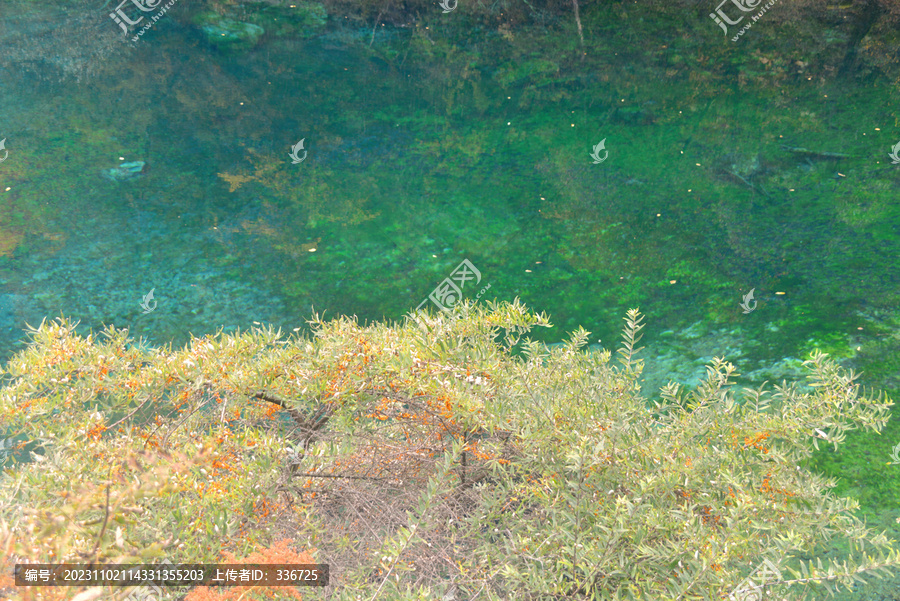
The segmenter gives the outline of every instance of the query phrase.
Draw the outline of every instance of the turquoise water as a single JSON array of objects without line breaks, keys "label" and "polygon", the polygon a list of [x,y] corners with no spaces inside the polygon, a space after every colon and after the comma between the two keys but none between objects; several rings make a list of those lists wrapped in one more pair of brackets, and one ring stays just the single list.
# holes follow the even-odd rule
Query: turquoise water
[{"label": "turquoise water", "polygon": [[[733,43],[703,14],[659,13],[623,4],[582,7],[587,44],[583,52],[569,21],[465,26],[466,12],[421,16],[419,21],[373,27],[334,12],[323,27],[279,31],[275,26],[251,49],[225,50],[210,45],[192,19],[200,6],[176,6],[134,44],[122,43],[116,26],[94,7],[10,2],[3,7],[0,134],[10,155],[0,165],[0,352],[5,360],[25,342],[24,327],[61,314],[80,320],[85,333],[111,323],[154,345],[184,344],[191,336],[272,323],[289,332],[313,313],[352,314],[363,320],[400,320],[467,259],[482,276],[462,288],[463,297],[481,301],[519,299],[550,316],[556,328],[539,334],[554,343],[580,325],[591,331],[594,344],[617,347],[626,309],[638,306],[646,317],[644,394],[650,398],[668,378],[695,385],[713,356],[724,356],[739,367],[742,385],[803,377],[798,363],[819,347],[864,374],[861,384],[897,394],[899,190],[900,172],[888,155],[900,138],[896,108],[896,65],[863,54],[855,70],[840,70],[849,33],[814,21],[793,35],[776,15]],[[899,513],[896,466],[883,467],[900,435],[894,422],[881,436],[857,435],[840,455],[820,454],[821,468],[842,479],[842,492],[857,496],[874,527],[890,529]],[[113,182],[100,174],[132,160],[146,163],[142,175]],[[288,153],[302,139],[306,158],[295,164]],[[881,31],[869,45],[890,44],[895,33]],[[248,1],[230,9],[246,16],[259,7]],[[740,305],[753,289],[752,312]],[[815,43],[815,57],[795,54]],[[602,139],[599,164],[589,155]]]}]

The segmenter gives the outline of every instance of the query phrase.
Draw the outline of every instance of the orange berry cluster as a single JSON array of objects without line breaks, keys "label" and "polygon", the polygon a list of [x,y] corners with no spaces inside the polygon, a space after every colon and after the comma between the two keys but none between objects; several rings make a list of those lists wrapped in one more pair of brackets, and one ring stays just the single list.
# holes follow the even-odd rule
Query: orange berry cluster
[{"label": "orange berry cluster", "polygon": [[744,442],[744,447],[747,448],[752,447],[762,451],[764,454],[768,454],[768,449],[764,447],[761,443],[769,437],[769,433],[765,432],[756,435],[755,437],[745,437]]}]

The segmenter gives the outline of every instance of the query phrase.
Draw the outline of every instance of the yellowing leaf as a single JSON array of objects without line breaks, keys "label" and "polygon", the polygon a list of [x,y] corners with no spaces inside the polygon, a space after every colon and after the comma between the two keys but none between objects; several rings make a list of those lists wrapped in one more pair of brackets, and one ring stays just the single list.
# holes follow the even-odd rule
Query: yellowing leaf
[{"label": "yellowing leaf", "polygon": [[218,173],[217,175],[222,179],[228,182],[230,186],[229,192],[233,192],[243,184],[257,179],[253,176],[233,175],[226,173]]}]

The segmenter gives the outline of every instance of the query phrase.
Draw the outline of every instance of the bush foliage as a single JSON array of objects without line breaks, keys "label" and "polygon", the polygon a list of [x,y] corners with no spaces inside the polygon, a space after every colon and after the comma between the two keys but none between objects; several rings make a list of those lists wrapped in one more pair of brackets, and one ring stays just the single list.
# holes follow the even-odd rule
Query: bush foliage
[{"label": "bush foliage", "polygon": [[[0,591],[29,599],[125,599],[133,589],[12,588],[11,564],[17,561],[95,563],[217,563],[236,559],[328,563],[331,571],[331,599],[752,599],[763,591],[795,600],[900,565],[894,542],[870,531],[852,513],[857,503],[828,494],[832,483],[803,468],[819,439],[838,446],[850,428],[883,429],[892,401],[863,395],[854,379],[821,353],[807,360],[814,394],[800,394],[793,384],[735,392],[728,383],[735,367],[717,358],[699,389],[687,393],[672,383],[648,406],[637,383],[643,364],[637,357],[641,315],[630,310],[617,366],[608,351],[588,352],[588,331],[576,330],[565,344],[552,348],[525,337],[534,327],[550,327],[549,320],[517,303],[461,306],[454,315],[425,316],[403,323],[362,326],[353,318],[313,319],[311,333],[285,337],[269,328],[196,338],[182,350],[145,348],[114,327],[85,337],[65,318],[40,325],[29,346],[6,365],[0,401],[0,436],[12,440],[0,483]],[[187,600],[320,597],[318,589],[253,591],[195,589]],[[812,560],[818,544],[833,538],[847,539],[855,555],[831,566]]]}]

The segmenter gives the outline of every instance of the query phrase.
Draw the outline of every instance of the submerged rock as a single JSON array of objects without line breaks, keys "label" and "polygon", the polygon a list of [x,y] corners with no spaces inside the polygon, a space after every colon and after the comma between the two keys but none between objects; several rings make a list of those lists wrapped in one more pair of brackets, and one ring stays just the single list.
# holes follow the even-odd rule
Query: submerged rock
[{"label": "submerged rock", "polygon": [[[310,37],[316,34],[326,26],[328,15],[324,6],[318,2],[303,2],[280,6],[267,3],[257,3],[258,8],[246,17],[251,22],[264,28],[266,32],[277,37],[287,36]],[[251,12],[253,8],[247,7]]]},{"label": "submerged rock", "polygon": [[210,44],[223,51],[236,51],[247,50],[255,46],[266,31],[261,27],[252,23],[242,22],[219,14],[212,11],[204,11],[193,17],[193,23],[201,29]]},{"label": "submerged rock", "polygon": [[612,112],[610,118],[611,123],[634,126],[637,125],[651,125],[655,123],[656,118],[653,112],[647,108],[639,107],[617,107]]},{"label": "submerged rock", "polygon": [[100,176],[110,181],[119,182],[126,181],[140,177],[148,172],[149,168],[147,164],[143,161],[136,161],[132,162],[125,162],[116,167],[108,169],[102,170]]}]

